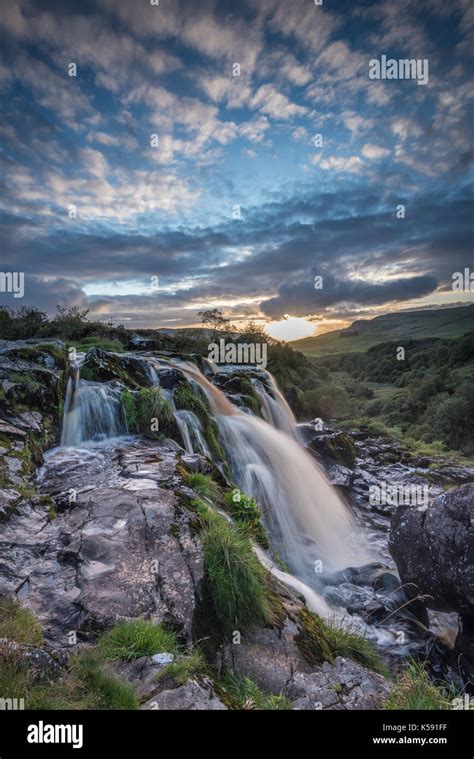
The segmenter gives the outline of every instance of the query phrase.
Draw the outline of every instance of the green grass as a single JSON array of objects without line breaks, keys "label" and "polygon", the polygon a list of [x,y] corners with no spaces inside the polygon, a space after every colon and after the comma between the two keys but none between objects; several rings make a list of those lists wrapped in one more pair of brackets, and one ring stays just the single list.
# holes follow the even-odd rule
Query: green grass
[{"label": "green grass", "polygon": [[20,643],[32,645],[41,645],[43,640],[42,632],[39,623],[35,617],[28,609],[24,608],[16,598],[10,596],[8,597],[0,597],[0,638],[5,638]]},{"label": "green grass", "polygon": [[203,655],[198,649],[194,649],[189,655],[178,656],[175,660],[166,666],[157,676],[157,680],[161,680],[170,677],[180,684],[184,684],[192,677],[205,673],[206,669],[206,663]]},{"label": "green grass", "polygon": [[225,495],[225,503],[231,515],[236,521],[246,532],[251,537],[256,540],[266,549],[269,547],[269,539],[261,520],[261,512],[256,500],[243,493],[238,489],[228,491]]},{"label": "green grass", "polygon": [[203,498],[207,498],[212,501],[219,501],[222,497],[222,493],[220,487],[214,481],[210,475],[207,475],[197,472],[186,474],[186,481],[189,487],[193,489],[197,494]]},{"label": "green grass", "polygon": [[[69,668],[63,670],[61,674],[53,677],[39,674],[32,659],[25,657],[20,649],[13,649],[7,645],[0,645],[0,694],[3,699],[24,699],[26,709],[60,710],[65,709],[137,709],[139,704],[133,688],[108,671],[97,650],[93,649],[72,658]],[[43,642],[40,625],[34,616],[14,599],[0,598],[0,636],[21,644],[41,646]]]},{"label": "green grass", "polygon": [[404,672],[399,675],[389,695],[383,705],[383,709],[390,710],[432,710],[449,709],[453,706],[448,700],[446,692],[432,683],[429,678],[421,663],[412,661]]},{"label": "green grass", "polygon": [[89,704],[89,708],[127,710],[138,709],[139,703],[133,687],[128,683],[122,681],[104,668],[96,652],[87,652],[78,656],[74,665],[73,676],[77,681],[79,691],[85,691],[84,696]]},{"label": "green grass", "polygon": [[93,348],[98,348],[112,352],[123,352],[123,346],[119,341],[110,339],[92,336],[83,339],[79,344],[75,346],[77,351],[86,352]]},{"label": "green grass", "polygon": [[204,563],[211,589],[218,620],[224,634],[229,635],[235,630],[243,630],[258,624],[273,623],[275,616],[270,595],[266,586],[266,575],[253,550],[248,536],[237,526],[229,523],[222,517],[215,515],[210,521],[202,536],[204,551]]},{"label": "green grass", "polygon": [[143,656],[151,656],[157,653],[167,653],[178,654],[180,649],[175,634],[160,625],[139,618],[129,621],[119,622],[115,627],[103,634],[99,641],[99,649],[104,658],[110,660],[117,660],[130,661]]},{"label": "green grass", "polygon": [[291,342],[291,347],[309,356],[320,356],[359,352],[365,351],[374,345],[391,341],[428,338],[434,335],[439,338],[456,339],[474,329],[474,309],[470,306],[456,308],[397,312],[388,314],[369,320],[364,320],[359,328],[359,334],[347,337],[341,337],[341,330],[326,333],[322,335]]},{"label": "green grass", "polygon": [[268,694],[258,687],[254,681],[247,677],[238,677],[227,670],[219,685],[230,698],[233,706],[238,709],[245,710],[292,710],[292,704],[285,696],[281,695]]},{"label": "green grass", "polygon": [[322,620],[323,619],[303,608],[300,615],[301,626],[296,641],[303,655],[310,664],[314,665],[326,661],[331,663],[339,656],[350,659],[381,674],[387,674],[386,669],[377,652],[370,642],[350,628],[346,629],[338,627],[333,623]]},{"label": "green grass", "polygon": [[121,400],[128,431],[130,432],[134,432],[138,431],[137,406],[134,393],[128,390],[121,393]]},{"label": "green grass", "polygon": [[[146,435],[152,434],[157,435],[161,431],[168,428],[170,424],[174,421],[173,411],[170,403],[163,395],[159,387],[141,388],[138,392],[134,393],[127,390],[122,393],[121,398],[128,430],[132,433],[140,433]],[[158,424],[159,430],[152,430],[152,424],[154,419],[158,419]]]}]

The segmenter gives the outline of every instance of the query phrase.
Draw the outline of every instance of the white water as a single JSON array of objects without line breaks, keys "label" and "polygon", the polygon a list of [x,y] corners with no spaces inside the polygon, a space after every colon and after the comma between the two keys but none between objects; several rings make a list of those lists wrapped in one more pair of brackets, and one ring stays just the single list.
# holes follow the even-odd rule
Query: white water
[{"label": "white water", "polygon": [[195,453],[199,453],[211,459],[212,455],[203,434],[201,425],[197,417],[193,412],[186,410],[175,410],[174,413],[176,422],[179,430],[182,436],[186,452],[191,454]]},{"label": "white water", "polygon": [[273,426],[285,432],[293,437],[297,437],[297,428],[293,414],[288,404],[276,384],[271,374],[267,373],[269,383],[272,391],[272,396],[268,393],[263,383],[256,379],[252,380],[253,387],[261,402],[264,419]]},{"label": "white water", "polygon": [[[318,583],[321,566],[315,563],[321,560],[323,572],[362,563],[366,557],[357,556],[350,546],[354,541],[356,527],[348,510],[317,464],[293,436],[252,415],[243,413],[215,386],[208,381],[193,364],[178,363],[179,367],[192,379],[200,384],[207,396],[219,427],[220,437],[227,454],[235,483],[246,493],[254,497],[263,509],[265,521],[274,546],[288,565],[300,579],[313,585]],[[285,401],[277,420],[280,424],[285,417],[285,427],[291,420],[293,430],[297,425]]]},{"label": "white water", "polygon": [[79,378],[79,368],[74,377],[69,379],[66,395],[61,440],[61,446],[75,446],[79,447],[86,443],[99,441],[127,434],[127,428],[120,396],[120,390],[105,384],[85,381]]},{"label": "white water", "polygon": [[[265,385],[256,380],[254,384],[261,399],[268,422],[240,410],[192,364],[160,360],[159,365],[175,366],[183,371],[191,382],[200,386],[208,397],[231,468],[234,481],[247,494],[255,498],[262,508],[273,546],[300,580],[317,587],[322,574],[339,568],[362,563],[365,558],[354,555],[353,545],[356,527],[346,506],[314,460],[298,442],[294,417],[270,375],[271,395],[267,393]],[[81,446],[91,441],[97,441],[128,434],[120,396],[120,389],[104,384],[80,380],[77,375],[68,382],[61,446]],[[191,411],[175,410],[175,417],[187,452],[198,452],[212,458],[199,421]],[[150,373],[155,383],[159,384],[157,360],[149,357]],[[163,390],[172,403],[172,391]]]}]

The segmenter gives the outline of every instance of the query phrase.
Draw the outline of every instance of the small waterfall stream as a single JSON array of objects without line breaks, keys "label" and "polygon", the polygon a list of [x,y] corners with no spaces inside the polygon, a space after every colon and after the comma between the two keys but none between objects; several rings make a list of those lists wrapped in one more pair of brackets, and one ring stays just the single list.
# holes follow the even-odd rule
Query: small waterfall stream
[{"label": "small waterfall stream", "polygon": [[80,368],[76,366],[68,383],[66,394],[61,440],[61,447],[80,447],[89,442],[96,442],[110,438],[118,437],[127,433],[126,421],[120,397],[121,390],[109,384],[86,381],[80,378]]}]

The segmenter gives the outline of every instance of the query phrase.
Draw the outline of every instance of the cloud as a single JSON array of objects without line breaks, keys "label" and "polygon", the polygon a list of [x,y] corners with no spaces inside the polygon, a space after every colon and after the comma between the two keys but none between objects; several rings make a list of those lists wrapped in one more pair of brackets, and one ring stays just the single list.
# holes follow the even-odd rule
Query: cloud
[{"label": "cloud", "polygon": [[367,143],[362,147],[362,153],[367,159],[372,160],[376,160],[390,155],[390,150],[373,144]]},{"label": "cloud", "polygon": [[260,308],[265,315],[275,319],[281,318],[286,314],[299,317],[323,313],[330,306],[342,303],[365,305],[380,305],[392,302],[399,302],[415,297],[419,297],[429,294],[437,288],[437,281],[431,276],[422,276],[399,279],[378,283],[361,280],[336,280],[333,276],[323,275],[323,289],[315,289],[314,282],[309,280],[295,283],[285,283],[279,286],[277,296],[261,303]]},{"label": "cloud", "polygon": [[290,120],[297,116],[304,116],[308,111],[306,107],[298,105],[290,100],[283,94],[276,90],[273,85],[267,84],[261,86],[252,98],[250,105],[277,120]]}]

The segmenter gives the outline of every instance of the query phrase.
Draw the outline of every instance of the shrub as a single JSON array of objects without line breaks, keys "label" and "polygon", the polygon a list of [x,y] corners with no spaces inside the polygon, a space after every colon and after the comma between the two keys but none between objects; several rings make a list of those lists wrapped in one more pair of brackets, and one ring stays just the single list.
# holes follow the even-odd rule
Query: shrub
[{"label": "shrub", "polygon": [[266,584],[266,575],[253,550],[247,535],[238,527],[228,523],[222,516],[211,520],[203,535],[204,555],[204,562],[211,589],[217,616],[224,634],[229,634],[236,629],[243,630],[255,624],[273,622],[275,617]]},{"label": "shrub", "polygon": [[179,647],[174,633],[165,629],[163,626],[154,624],[143,619],[139,618],[133,620],[120,622],[113,628],[104,634],[99,641],[99,648],[104,658],[111,660],[121,660],[128,661],[145,656],[151,656],[155,654],[164,652],[176,654],[179,652]]}]

